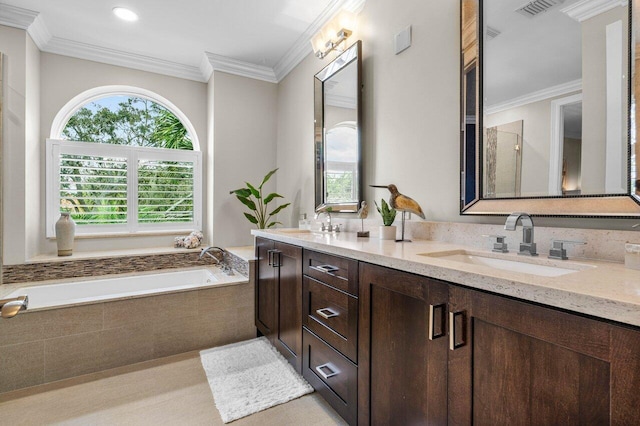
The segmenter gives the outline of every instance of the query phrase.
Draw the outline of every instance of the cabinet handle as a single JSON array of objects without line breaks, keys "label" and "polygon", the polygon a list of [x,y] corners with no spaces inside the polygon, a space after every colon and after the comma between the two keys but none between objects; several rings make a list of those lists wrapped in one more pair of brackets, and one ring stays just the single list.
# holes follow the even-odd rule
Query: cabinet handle
[{"label": "cabinet handle", "polygon": [[[450,350],[455,350],[465,345],[466,343],[466,311],[458,311],[456,312],[450,312],[449,315],[449,344]],[[458,327],[456,325],[456,321],[460,316],[461,328],[459,335],[456,331]]]},{"label": "cabinet handle", "polygon": [[[432,305],[429,306],[429,340],[433,340],[442,337],[446,335],[446,304],[442,303],[444,304]],[[440,326],[439,328],[440,332],[436,334],[436,312],[438,312],[438,319]]]},{"label": "cabinet handle", "polygon": [[316,310],[316,313],[320,316],[325,319],[328,319],[339,316],[339,314],[331,309],[329,308],[324,308]]},{"label": "cabinet handle", "polygon": [[310,266],[310,269],[316,270],[316,271],[327,274],[334,273],[340,269],[338,267],[330,265],[326,265]]},{"label": "cabinet handle", "polygon": [[281,253],[283,253],[279,250],[273,250],[272,253],[272,262],[271,266],[275,268],[281,267],[282,266],[281,261]]},{"label": "cabinet handle", "polygon": [[273,250],[269,250],[267,251],[268,257],[268,266],[272,266],[273,264]]},{"label": "cabinet handle", "polygon": [[[339,374],[339,371],[330,363],[325,363],[325,364],[315,367],[315,370],[326,380],[330,378]],[[329,371],[329,373],[326,373],[322,370],[325,369]]]}]

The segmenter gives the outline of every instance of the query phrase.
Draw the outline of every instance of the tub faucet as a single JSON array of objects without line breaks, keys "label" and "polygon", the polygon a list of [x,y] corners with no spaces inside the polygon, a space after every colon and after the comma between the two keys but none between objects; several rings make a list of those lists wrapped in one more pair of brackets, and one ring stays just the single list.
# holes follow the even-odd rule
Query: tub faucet
[{"label": "tub faucet", "polygon": [[221,259],[220,259],[210,252],[213,251],[220,253],[223,257],[225,252],[222,248],[215,246],[207,246],[202,249],[198,259],[202,259],[205,254],[209,256],[211,258],[215,260],[215,264],[220,265],[221,263]]},{"label": "tub faucet", "polygon": [[520,243],[518,255],[537,256],[536,248],[536,244],[534,241],[534,224],[529,214],[521,212],[517,212],[511,214],[506,220],[504,228],[506,230],[515,231],[518,221],[522,222],[523,232],[523,241]]},{"label": "tub faucet", "polygon": [[4,299],[0,300],[0,316],[3,318],[11,318],[18,314],[21,310],[26,310],[28,306],[28,296],[25,295],[14,298]]}]

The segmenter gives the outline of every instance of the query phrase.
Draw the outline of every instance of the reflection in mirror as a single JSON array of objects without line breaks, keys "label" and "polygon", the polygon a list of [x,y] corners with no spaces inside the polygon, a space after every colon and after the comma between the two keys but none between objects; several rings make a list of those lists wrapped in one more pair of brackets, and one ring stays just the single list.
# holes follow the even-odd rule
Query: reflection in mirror
[{"label": "reflection in mirror", "polygon": [[361,200],[362,187],[360,126],[361,102],[360,94],[361,82],[361,43],[359,40],[315,76],[315,125],[316,129],[315,152],[316,157],[315,192],[316,206],[332,207],[332,211],[356,212]]},{"label": "reflection in mirror", "polygon": [[521,192],[522,136],[523,122],[520,120],[515,122],[487,128],[484,138],[484,180],[484,198],[509,197],[519,197]]},{"label": "reflection in mirror", "polygon": [[[461,211],[466,214],[505,214],[516,205],[535,214],[628,216],[640,216],[640,209],[635,182],[635,128],[631,129],[628,123],[635,122],[635,105],[630,94],[631,66],[635,57],[630,41],[637,39],[629,27],[630,5],[624,0],[535,0],[514,5],[512,0],[462,0],[462,107],[463,113],[461,169]],[[520,135],[507,142],[505,138],[514,132],[500,130],[519,121]],[[590,204],[595,208],[590,211],[589,203],[577,198],[608,196]],[[471,84],[472,74],[477,74],[476,87]],[[606,206],[601,206],[605,200],[616,201]],[[502,176],[511,176],[509,181],[503,181]],[[526,203],[515,201],[528,198]]]}]

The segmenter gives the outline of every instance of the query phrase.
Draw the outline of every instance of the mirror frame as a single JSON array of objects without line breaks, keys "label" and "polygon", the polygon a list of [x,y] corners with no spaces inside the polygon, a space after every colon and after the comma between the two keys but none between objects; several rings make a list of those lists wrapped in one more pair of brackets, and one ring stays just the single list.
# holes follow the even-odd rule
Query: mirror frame
[{"label": "mirror frame", "polygon": [[[315,172],[314,176],[315,202],[316,209],[322,207],[331,207],[331,212],[350,213],[357,213],[358,209],[363,198],[363,181],[362,126],[362,43],[359,39],[319,72],[314,77],[314,158]],[[356,123],[358,154],[357,158],[358,188],[358,200],[351,203],[325,203],[325,195],[324,174],[325,170],[324,111],[324,82],[355,61],[357,69],[357,100]]]},{"label": "mirror frame", "polygon": [[[640,189],[640,181],[636,180],[635,188],[629,184],[626,194],[604,194],[561,196],[546,196],[511,198],[483,198],[483,163],[482,146],[483,112],[483,59],[482,38],[483,18],[482,13],[484,0],[460,0],[461,18],[460,26],[461,36],[460,88],[461,92],[460,187],[460,215],[504,216],[517,211],[523,211],[536,216],[559,217],[636,218],[640,217],[640,198],[635,194],[634,189]],[[465,198],[466,186],[466,158],[465,145],[467,116],[465,103],[467,98],[465,81],[466,71],[474,68],[476,73],[475,108],[475,170],[471,170],[475,178],[475,197],[467,203]],[[627,153],[627,170],[628,182],[631,177],[631,134],[636,130],[631,128],[632,117],[635,113],[631,103],[634,76],[631,72],[635,49],[632,45],[633,17],[633,0],[628,2],[629,18],[628,60],[627,80],[628,84]],[[640,96],[640,91],[635,95]]]}]

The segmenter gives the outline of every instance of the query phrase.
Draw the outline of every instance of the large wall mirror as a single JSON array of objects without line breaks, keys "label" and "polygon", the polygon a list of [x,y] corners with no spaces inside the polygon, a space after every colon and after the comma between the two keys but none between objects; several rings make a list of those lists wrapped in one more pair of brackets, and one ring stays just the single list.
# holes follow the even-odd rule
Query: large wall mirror
[{"label": "large wall mirror", "polygon": [[362,110],[361,91],[362,87],[361,42],[357,41],[317,74],[314,80],[315,97],[314,101],[315,137],[315,201],[317,208],[331,207],[332,212],[356,212],[362,198],[362,167],[361,120]]},{"label": "large wall mirror", "polygon": [[635,111],[636,79],[636,33],[639,29],[633,2],[624,0],[539,0],[516,2],[509,0],[462,0],[462,69],[461,214],[500,215],[522,210],[536,215],[624,217],[640,216],[640,192],[636,172],[636,119]]}]

